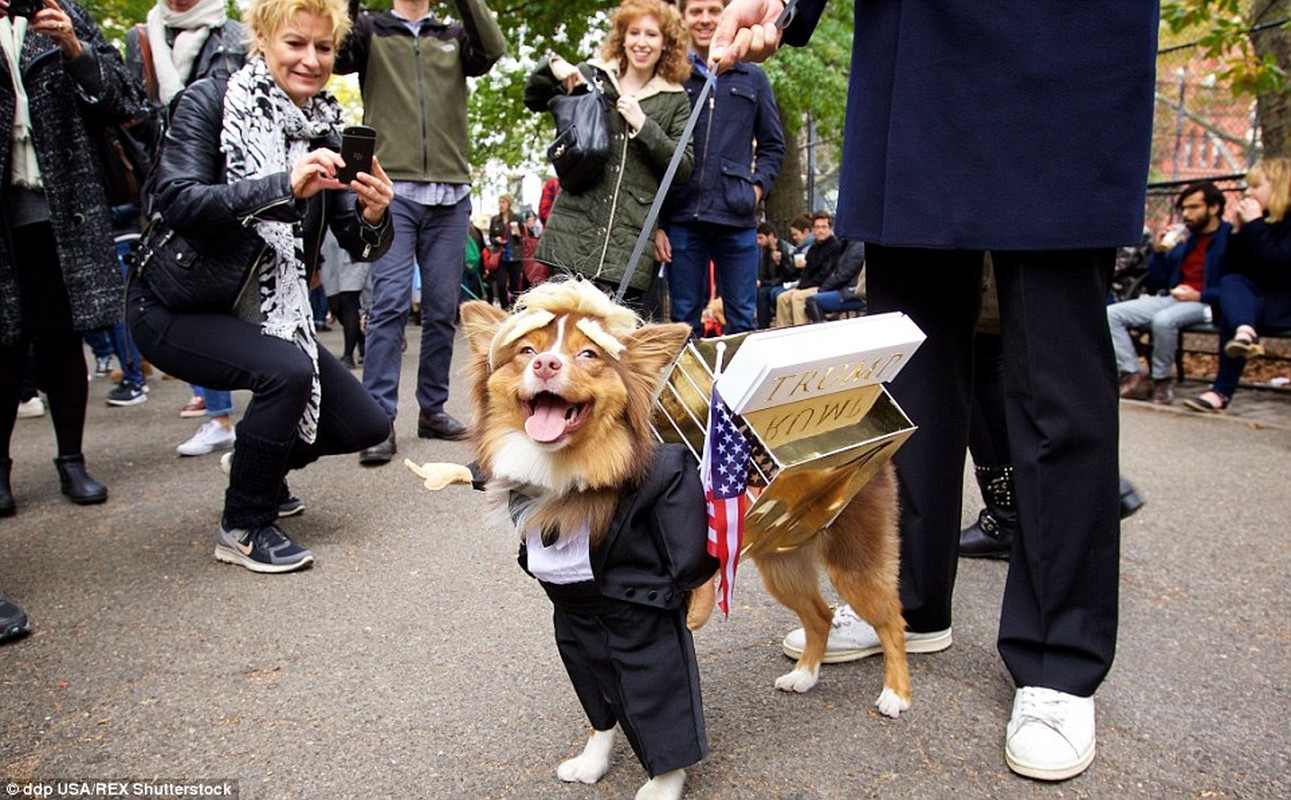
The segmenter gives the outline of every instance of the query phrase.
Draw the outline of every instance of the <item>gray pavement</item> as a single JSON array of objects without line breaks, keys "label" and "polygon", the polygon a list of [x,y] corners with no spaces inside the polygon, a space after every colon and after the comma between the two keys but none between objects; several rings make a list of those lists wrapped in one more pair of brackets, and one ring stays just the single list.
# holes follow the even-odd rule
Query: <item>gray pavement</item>
[{"label": "gray pavement", "polygon": [[[59,495],[48,420],[20,420],[13,445],[18,516],[0,521],[0,590],[24,605],[36,626],[32,637],[0,648],[0,786],[31,780],[236,779],[244,798],[629,798],[645,777],[620,736],[610,774],[596,787],[561,784],[553,767],[580,748],[586,727],[552,643],[548,600],[514,563],[514,536],[487,521],[477,494],[461,489],[431,494],[400,464],[365,470],[352,455],[324,460],[291,480],[309,509],[283,526],[316,553],[314,570],[265,577],[211,558],[224,482],[215,457],[179,458],[173,448],[198,426],[176,414],[188,395],[184,383],[154,379],[149,403],[121,409],[104,406],[107,381],[93,381],[85,449],[92,472],[112,490],[105,506],[76,508]],[[1099,750],[1091,770],[1065,784],[1045,785],[1014,777],[1002,763],[1002,735],[1013,691],[993,646],[1005,565],[963,561],[955,599],[954,647],[941,654],[911,656],[914,708],[895,721],[872,710],[882,680],[879,660],[824,667],[820,684],[806,696],[777,693],[771,681],[791,666],[778,647],[793,617],[767,597],[751,565],[743,565],[730,620],[716,619],[697,635],[711,754],[689,774],[690,798],[1014,797],[1291,798],[1291,548],[1287,548],[1291,397],[1242,392],[1225,418],[1123,402],[1121,464],[1148,502],[1124,527],[1118,660],[1098,697]],[[399,459],[468,460],[468,445],[416,439],[410,352],[405,360]],[[450,411],[467,416],[464,378],[455,384]]]}]

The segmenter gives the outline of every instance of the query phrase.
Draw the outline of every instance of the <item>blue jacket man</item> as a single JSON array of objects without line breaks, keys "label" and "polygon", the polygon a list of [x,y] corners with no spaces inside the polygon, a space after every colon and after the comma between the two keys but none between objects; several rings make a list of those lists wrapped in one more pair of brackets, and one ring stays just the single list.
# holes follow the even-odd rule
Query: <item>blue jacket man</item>
[{"label": "blue jacket man", "polygon": [[[1199,242],[1198,237],[1190,237],[1180,245],[1166,251],[1154,250],[1149,260],[1149,270],[1148,286],[1150,290],[1165,291],[1181,283],[1183,262]],[[1201,301],[1212,306],[1218,306],[1220,269],[1227,246],[1227,240],[1232,231],[1232,224],[1222,220],[1213,234],[1213,239],[1205,254],[1204,282],[1205,287],[1201,292]]]},{"label": "blue jacket man", "polygon": [[[1165,228],[1158,232],[1149,265],[1149,288],[1159,291],[1107,306],[1107,318],[1120,374],[1120,396],[1127,399],[1150,400],[1167,406],[1174,400],[1173,373],[1180,332],[1184,327],[1211,320],[1211,306],[1218,303],[1221,271],[1232,226],[1222,219],[1225,206],[1224,194],[1212,182],[1200,182],[1185,187],[1175,202],[1183,222],[1183,228]],[[1149,375],[1142,374],[1137,350],[1130,329],[1150,327],[1152,343]]]},{"label": "blue jacket man", "polygon": [[[717,289],[723,300],[728,334],[756,329],[758,251],[756,232],[758,203],[772,187],[783,160],[785,141],[775,97],[766,74],[756,65],[739,64],[719,77],[696,124],[694,136],[695,167],[690,180],[673,185],[662,212],[664,222],[656,239],[656,252],[662,261],[671,262],[667,270],[672,321],[689,323],[697,336],[702,332],[701,313],[709,298],[709,262],[713,263]],[[691,37],[692,76],[684,84],[693,104],[706,81],[708,45],[724,6],[723,0],[681,0],[682,20]]]}]

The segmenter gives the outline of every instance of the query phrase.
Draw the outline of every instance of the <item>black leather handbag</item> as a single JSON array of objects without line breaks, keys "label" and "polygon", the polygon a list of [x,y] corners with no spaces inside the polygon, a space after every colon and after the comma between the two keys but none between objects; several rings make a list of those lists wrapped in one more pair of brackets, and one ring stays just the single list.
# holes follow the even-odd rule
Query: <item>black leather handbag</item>
[{"label": "black leather handbag", "polygon": [[198,248],[175,232],[160,214],[154,214],[142,236],[134,267],[135,276],[143,280],[162,303],[174,311],[227,313],[233,310],[242,293],[255,281],[258,267],[268,251],[269,245],[257,236],[250,247],[238,247],[239,242],[212,249]]},{"label": "black leather handbag", "polygon": [[547,151],[547,158],[554,168],[562,189],[577,194],[587,191],[602,178],[609,157],[610,141],[608,117],[608,102],[595,80],[583,82],[575,94],[558,94],[549,101],[549,109],[555,118],[557,137]]}]

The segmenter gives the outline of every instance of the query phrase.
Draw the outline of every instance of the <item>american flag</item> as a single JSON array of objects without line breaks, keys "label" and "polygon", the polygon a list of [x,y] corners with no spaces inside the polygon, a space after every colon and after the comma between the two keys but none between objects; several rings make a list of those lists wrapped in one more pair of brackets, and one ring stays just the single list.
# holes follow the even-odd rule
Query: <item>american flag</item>
[{"label": "american flag", "polygon": [[724,615],[728,616],[738,558],[742,543],[744,519],[746,504],[745,492],[751,447],[735,426],[731,415],[714,385],[700,469],[707,503],[708,527],[708,552],[719,560],[718,603]]}]

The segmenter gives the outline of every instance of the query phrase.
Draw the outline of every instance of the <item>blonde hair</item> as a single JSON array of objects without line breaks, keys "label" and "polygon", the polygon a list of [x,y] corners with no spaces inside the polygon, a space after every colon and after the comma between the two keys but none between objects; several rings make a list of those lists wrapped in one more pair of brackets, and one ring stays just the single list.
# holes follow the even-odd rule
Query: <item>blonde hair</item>
[{"label": "blonde hair", "polygon": [[601,50],[601,58],[608,62],[620,61],[625,55],[625,40],[627,29],[633,22],[645,16],[653,16],[659,25],[663,41],[661,55],[655,70],[656,74],[670,82],[681,83],[689,77],[692,71],[689,59],[689,38],[675,7],[660,0],[625,0],[612,15],[612,28]]},{"label": "blonde hair", "polygon": [[1266,210],[1266,221],[1271,222],[1279,222],[1286,216],[1291,200],[1291,159],[1283,157],[1262,160],[1250,169],[1247,175],[1247,186],[1258,187],[1267,182],[1271,186]]},{"label": "blonde hair", "polygon": [[568,314],[578,314],[593,318],[580,320],[578,326],[582,332],[604,349],[612,358],[618,359],[622,354],[627,337],[644,323],[633,310],[617,303],[601,289],[591,282],[581,278],[557,276],[525,292],[517,298],[513,314],[502,323],[491,342],[487,363],[490,371],[496,367],[501,349],[530,331],[544,326],[557,316]]},{"label": "blonde hair", "polygon": [[244,18],[250,37],[250,56],[262,55],[259,38],[270,39],[285,25],[291,22],[299,14],[312,14],[323,18],[331,24],[333,44],[339,48],[352,27],[346,0],[252,0]]}]

